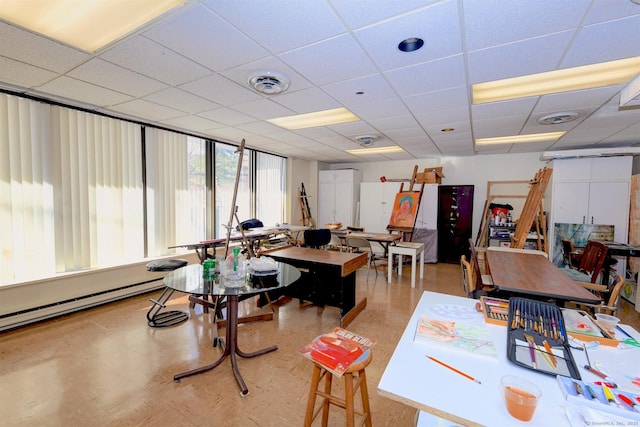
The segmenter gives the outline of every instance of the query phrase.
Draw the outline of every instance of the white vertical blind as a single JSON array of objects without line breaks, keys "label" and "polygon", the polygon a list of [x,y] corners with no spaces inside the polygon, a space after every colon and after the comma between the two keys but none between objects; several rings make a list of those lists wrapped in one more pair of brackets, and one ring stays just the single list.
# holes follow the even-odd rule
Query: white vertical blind
[{"label": "white vertical blind", "polygon": [[55,272],[54,258],[49,255],[55,253],[53,225],[53,192],[51,182],[51,170],[47,161],[50,157],[51,142],[48,137],[49,133],[49,105],[9,95],[0,94],[0,276],[0,283],[4,283],[35,278]]},{"label": "white vertical blind", "polygon": [[[188,192],[188,172],[187,163],[188,151],[187,136],[173,132],[152,128],[145,128],[146,149],[147,203],[148,256],[158,256],[175,252],[167,247],[178,244],[191,243],[194,237],[189,234],[189,211],[186,207],[189,201]],[[197,241],[202,240],[201,235]]]},{"label": "white vertical blind", "polygon": [[285,193],[285,173],[286,167],[284,158],[264,153],[256,153],[256,216],[266,225],[273,225],[283,222],[284,215]]},{"label": "white vertical blind", "polygon": [[56,269],[60,272],[115,265],[138,260],[144,256],[144,240],[142,190],[142,163],[140,127],[134,124],[61,107],[52,107],[52,145],[57,148],[53,153],[55,211],[54,218],[56,237]]}]

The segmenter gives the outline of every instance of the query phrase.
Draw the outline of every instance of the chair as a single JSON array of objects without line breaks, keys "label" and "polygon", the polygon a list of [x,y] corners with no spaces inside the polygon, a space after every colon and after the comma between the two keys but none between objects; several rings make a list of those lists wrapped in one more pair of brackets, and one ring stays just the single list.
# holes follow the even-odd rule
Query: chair
[{"label": "chair", "polygon": [[[480,263],[478,253],[479,252],[474,243],[472,238],[469,238],[470,254],[471,254],[470,263],[473,268],[473,272],[475,280],[475,285],[474,289],[477,291],[488,291],[493,290],[494,286],[493,281],[487,267],[483,256],[483,265],[485,266],[484,273],[480,267]],[[484,250],[481,251],[484,253]]]},{"label": "chair", "polygon": [[625,282],[624,276],[617,274],[609,286],[602,285],[591,283],[579,282],[584,288],[601,297],[602,301],[598,304],[579,303],[575,303],[577,306],[586,308],[592,314],[599,313],[603,313],[615,316],[619,305],[620,294]]},{"label": "chair", "polygon": [[363,238],[357,237],[347,237],[346,242],[346,248],[354,250],[358,252],[368,252],[368,264],[369,270],[371,265],[373,265],[377,276],[378,275],[377,266],[376,268],[375,257],[371,245],[369,241]]},{"label": "chair", "polygon": [[304,247],[315,248],[321,249],[331,241],[331,231],[328,229],[317,229],[311,230],[304,230]]},{"label": "chair", "polygon": [[461,280],[462,286],[467,298],[472,298],[474,284],[473,286],[472,282],[473,276],[473,272],[472,268],[470,264],[467,260],[465,255],[461,255],[460,263],[461,265]]},{"label": "chair", "polygon": [[582,249],[578,250],[575,248],[572,241],[561,239],[562,247],[562,253],[564,262],[569,268],[578,269],[579,267],[583,251]]},{"label": "chair", "polygon": [[338,236],[332,233],[331,238],[328,244],[328,249],[342,252],[346,247]]},{"label": "chair", "polygon": [[601,275],[607,255],[607,246],[600,242],[589,240],[586,245],[577,270],[569,269],[563,269],[563,272],[568,275],[574,280],[580,282],[586,282],[597,283]]}]

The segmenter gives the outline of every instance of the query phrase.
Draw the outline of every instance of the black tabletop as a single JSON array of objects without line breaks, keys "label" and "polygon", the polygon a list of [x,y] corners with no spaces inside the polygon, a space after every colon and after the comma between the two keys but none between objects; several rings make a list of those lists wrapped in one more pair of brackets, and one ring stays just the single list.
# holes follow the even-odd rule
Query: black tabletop
[{"label": "black tabletop", "polygon": [[224,287],[224,280],[221,282],[218,276],[215,280],[204,280],[202,265],[198,264],[188,265],[173,271],[164,277],[163,281],[166,286],[181,292],[199,295],[214,295],[218,296],[231,295],[245,295],[254,294],[281,287],[288,286],[300,278],[301,274],[297,268],[285,263],[278,262],[278,273],[261,276],[247,275],[246,283],[240,287]]}]

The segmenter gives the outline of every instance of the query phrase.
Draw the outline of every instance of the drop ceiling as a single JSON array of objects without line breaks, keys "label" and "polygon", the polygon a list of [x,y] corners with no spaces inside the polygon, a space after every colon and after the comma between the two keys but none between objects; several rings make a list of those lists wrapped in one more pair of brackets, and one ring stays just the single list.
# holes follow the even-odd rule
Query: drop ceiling
[{"label": "drop ceiling", "polygon": [[[640,56],[640,6],[629,0],[538,0],[534,1],[476,0],[427,1],[423,0],[272,0],[188,1],[183,7],[95,53],[86,53],[0,20],[0,87],[15,92],[236,144],[245,138],[247,147],[290,157],[334,163],[392,160],[634,146],[640,142],[640,109],[619,110],[620,85],[475,105],[471,105],[471,84],[625,58]],[[355,122],[290,131],[268,123],[267,119],[345,107],[361,119]],[[565,130],[566,134],[556,142],[475,146],[474,139]],[[290,81],[289,89],[277,95],[261,95],[246,83],[251,73],[264,70],[280,73]],[[405,152],[364,156],[349,155],[345,150],[361,148],[355,138],[364,135],[377,136],[373,147],[399,145]],[[575,121],[548,125],[539,124],[537,120],[552,113],[579,113]],[[398,42],[415,36],[424,39],[424,48],[408,54],[397,49]]]}]

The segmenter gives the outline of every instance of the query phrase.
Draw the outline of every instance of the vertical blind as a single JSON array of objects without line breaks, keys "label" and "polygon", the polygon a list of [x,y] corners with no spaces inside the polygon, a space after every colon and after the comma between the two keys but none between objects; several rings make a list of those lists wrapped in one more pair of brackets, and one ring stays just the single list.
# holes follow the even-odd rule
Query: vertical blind
[{"label": "vertical blind", "polygon": [[[0,92],[0,285],[45,278],[60,273],[139,262],[144,258],[176,253],[170,246],[195,242],[208,238],[206,227],[209,216],[219,227],[215,237],[225,235],[235,179],[237,156],[235,147],[152,127],[144,127],[145,156],[143,161],[141,125]],[[283,221],[285,158],[246,150],[243,160],[237,202],[240,220],[257,215],[266,225]],[[207,177],[214,176],[215,212],[207,203]],[[207,146],[215,147],[215,162],[207,158]],[[256,178],[250,175],[250,159],[255,159]]]}]

